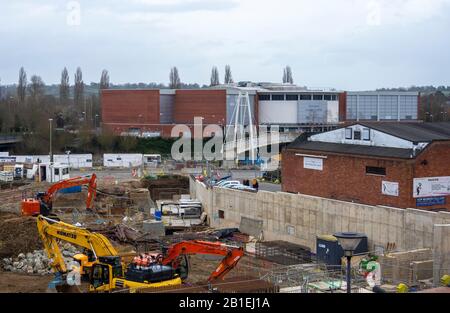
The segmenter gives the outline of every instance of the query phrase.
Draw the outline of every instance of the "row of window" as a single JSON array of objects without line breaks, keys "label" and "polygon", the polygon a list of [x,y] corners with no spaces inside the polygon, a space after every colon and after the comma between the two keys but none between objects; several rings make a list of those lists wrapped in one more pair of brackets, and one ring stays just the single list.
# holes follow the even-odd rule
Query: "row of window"
[{"label": "row of window", "polygon": [[363,128],[363,130],[362,131],[358,130],[354,130],[351,128],[346,128],[345,131],[345,138],[349,140],[361,140],[370,141],[370,129],[368,128]]},{"label": "row of window", "polygon": [[310,100],[317,100],[322,101],[320,100],[331,101],[336,101],[337,99],[337,95],[323,94],[268,94],[259,94],[257,98],[261,101],[287,101]]}]

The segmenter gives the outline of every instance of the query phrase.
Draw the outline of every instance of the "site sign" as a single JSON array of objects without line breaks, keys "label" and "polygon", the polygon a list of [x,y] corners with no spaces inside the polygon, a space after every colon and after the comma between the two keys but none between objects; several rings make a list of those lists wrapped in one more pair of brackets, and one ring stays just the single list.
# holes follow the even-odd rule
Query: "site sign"
[{"label": "site sign", "polygon": [[416,201],[416,206],[419,207],[429,206],[438,205],[445,205],[446,202],[445,197],[432,197],[428,198],[417,198]]},{"label": "site sign", "polygon": [[382,181],[382,194],[392,196],[399,196],[399,186],[398,182],[396,182]]},{"label": "site sign", "polygon": [[414,178],[413,185],[413,198],[432,197],[445,196],[450,195],[450,176],[443,176],[441,177],[434,177],[418,178]]}]

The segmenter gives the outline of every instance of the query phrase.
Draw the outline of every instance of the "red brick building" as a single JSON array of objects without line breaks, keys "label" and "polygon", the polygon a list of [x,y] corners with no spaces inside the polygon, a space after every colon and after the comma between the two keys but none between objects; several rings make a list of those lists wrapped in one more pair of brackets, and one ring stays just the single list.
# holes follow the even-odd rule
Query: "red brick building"
[{"label": "red brick building", "polygon": [[283,151],[282,162],[282,190],[286,191],[373,205],[383,205],[404,208],[417,208],[429,210],[450,209],[450,123],[359,123],[320,134],[300,137]]},{"label": "red brick building", "polygon": [[224,89],[220,89],[216,90],[176,90],[175,95],[175,101],[173,117],[175,124],[192,124],[194,117],[204,117],[203,124],[216,124],[224,126],[226,125],[226,103],[227,91]]},{"label": "red brick building", "polygon": [[171,137],[171,133],[174,126],[178,124],[182,124],[188,126],[194,136],[193,126],[195,117],[203,117],[202,124],[205,126],[209,124],[216,124],[222,126],[226,126],[227,116],[227,89],[195,90],[113,90],[102,90],[101,95],[102,119],[102,128],[112,131],[117,134],[130,133],[138,133],[142,135],[149,134],[153,136]]}]

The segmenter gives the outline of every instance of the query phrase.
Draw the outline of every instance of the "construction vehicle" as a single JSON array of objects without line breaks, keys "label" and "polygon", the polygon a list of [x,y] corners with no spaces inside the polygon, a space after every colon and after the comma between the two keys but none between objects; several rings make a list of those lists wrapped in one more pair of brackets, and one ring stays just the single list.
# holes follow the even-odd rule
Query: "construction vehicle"
[{"label": "construction vehicle", "polygon": [[244,254],[243,248],[229,246],[219,242],[215,243],[203,241],[184,241],[171,245],[165,254],[147,255],[136,256],[130,264],[125,263],[106,237],[100,234],[40,215],[37,218],[37,228],[51,263],[50,265],[57,275],[53,282],[54,286],[65,286],[69,284],[67,280],[69,272],[58,245],[58,240],[62,240],[84,248],[88,252],[84,254],[79,254],[72,256],[79,265],[75,270],[79,273],[82,279],[89,281],[89,291],[93,292],[108,291],[125,288],[132,290],[143,288],[154,288],[180,285],[187,277],[189,270],[189,263],[186,255],[195,254],[201,254],[224,255],[225,257],[217,268],[210,276],[208,281],[222,279],[238,262]]},{"label": "construction vehicle", "polygon": [[86,201],[86,209],[88,210],[92,209],[91,205],[96,195],[97,178],[95,173],[90,176],[80,176],[60,181],[50,186],[46,192],[38,192],[34,198],[26,198],[21,201],[21,209],[22,215],[29,216],[35,216],[40,215],[47,216],[51,214],[52,210],[53,200],[57,192],[63,189],[69,188],[77,186],[88,185],[88,193]]},{"label": "construction vehicle", "polygon": [[[127,279],[128,275],[128,269],[126,265],[122,263],[122,258],[106,237],[100,234],[40,215],[37,218],[37,226],[39,234],[42,240],[49,259],[51,261],[50,265],[55,272],[56,276],[51,285],[58,289],[63,289],[71,284],[68,281],[69,273],[74,270],[80,274],[80,280],[89,281],[89,291],[93,292],[104,291],[111,291],[117,288],[131,288],[129,289],[156,287],[173,286],[180,285],[182,282],[180,278],[170,266],[154,265],[149,268],[146,272],[157,273],[157,275],[153,275],[156,279],[147,280]],[[73,256],[74,260],[79,264],[78,268],[71,268],[69,271],[64,261],[64,258],[58,245],[58,240],[62,240],[83,248],[89,253],[85,254],[77,254]]]},{"label": "construction vehicle", "polygon": [[187,277],[189,270],[188,262],[183,262],[186,255],[195,254],[217,255],[221,255],[225,256],[215,271],[212,272],[207,281],[211,282],[215,280],[221,279],[230,271],[235,267],[244,254],[243,248],[241,247],[230,246],[220,242],[211,242],[196,240],[192,240],[190,241],[183,241],[170,246],[164,258],[162,259],[161,264],[168,265],[177,270],[183,279]]}]

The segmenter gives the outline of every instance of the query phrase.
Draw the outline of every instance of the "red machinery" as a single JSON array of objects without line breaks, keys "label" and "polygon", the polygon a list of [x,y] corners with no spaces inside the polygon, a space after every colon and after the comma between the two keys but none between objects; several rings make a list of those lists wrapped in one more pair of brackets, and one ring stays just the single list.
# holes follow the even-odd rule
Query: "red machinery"
[{"label": "red machinery", "polygon": [[221,279],[230,271],[235,267],[244,254],[243,248],[230,246],[220,242],[211,242],[196,240],[184,241],[171,245],[166,253],[166,257],[163,258],[161,262],[164,265],[171,265],[175,270],[180,269],[181,266],[185,266],[184,271],[185,271],[184,275],[187,276],[188,264],[182,265],[183,256],[191,254],[224,255],[224,258],[214,272],[212,272],[207,281],[211,281]]},{"label": "red machinery", "polygon": [[40,214],[45,216],[49,215],[52,209],[52,205],[53,199],[55,195],[59,190],[76,186],[88,185],[88,193],[86,201],[86,208],[91,209],[92,200],[94,199],[96,194],[97,178],[95,174],[90,175],[92,176],[86,176],[84,177],[80,176],[63,180],[54,184],[45,192],[38,192],[35,198],[28,198],[22,200],[21,207],[22,215],[31,216],[38,215]]}]

